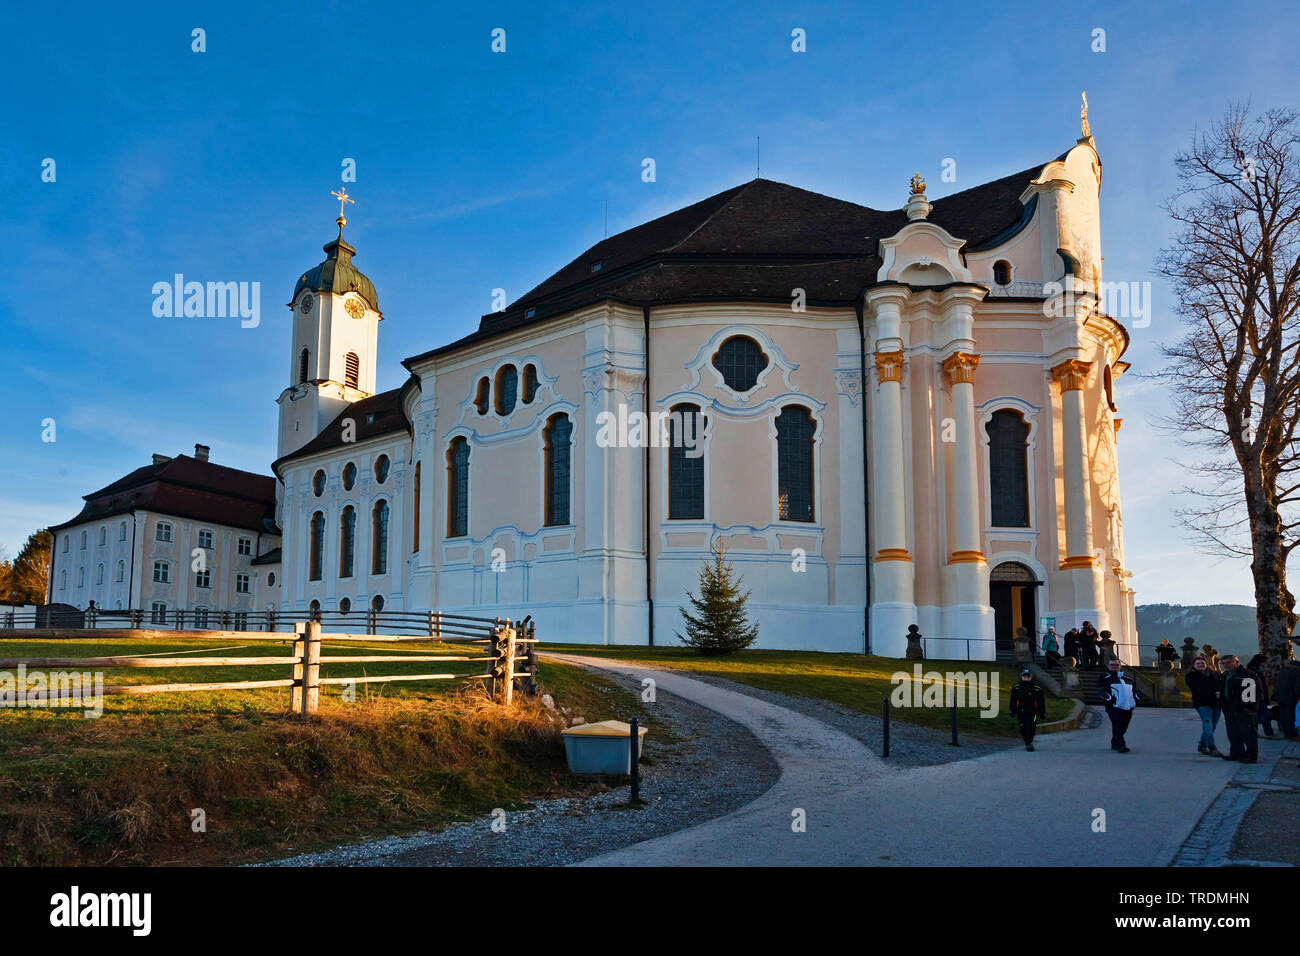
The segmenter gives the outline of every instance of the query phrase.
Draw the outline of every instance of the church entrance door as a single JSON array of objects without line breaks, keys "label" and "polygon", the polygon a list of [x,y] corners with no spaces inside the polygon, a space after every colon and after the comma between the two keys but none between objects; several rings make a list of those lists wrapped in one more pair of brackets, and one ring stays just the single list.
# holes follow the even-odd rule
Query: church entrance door
[{"label": "church entrance door", "polygon": [[1031,569],[1017,562],[1008,562],[997,565],[990,573],[989,602],[994,611],[996,650],[999,658],[1010,658],[1013,653],[1013,642],[1017,627],[1025,627],[1036,639],[1037,633],[1037,589],[1042,586]]}]

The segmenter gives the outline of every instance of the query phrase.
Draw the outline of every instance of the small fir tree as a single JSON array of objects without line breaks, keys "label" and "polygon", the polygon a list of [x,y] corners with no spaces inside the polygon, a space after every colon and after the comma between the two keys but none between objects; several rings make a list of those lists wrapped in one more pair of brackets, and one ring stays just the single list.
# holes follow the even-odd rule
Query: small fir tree
[{"label": "small fir tree", "polygon": [[759,626],[749,626],[745,610],[745,604],[751,592],[740,593],[741,580],[724,558],[724,549],[720,546],[712,549],[715,555],[713,562],[704,564],[700,572],[699,598],[687,591],[687,595],[697,614],[693,615],[684,607],[680,609],[684,619],[685,635],[676,635],[684,644],[706,655],[724,655],[746,648],[756,640]]}]

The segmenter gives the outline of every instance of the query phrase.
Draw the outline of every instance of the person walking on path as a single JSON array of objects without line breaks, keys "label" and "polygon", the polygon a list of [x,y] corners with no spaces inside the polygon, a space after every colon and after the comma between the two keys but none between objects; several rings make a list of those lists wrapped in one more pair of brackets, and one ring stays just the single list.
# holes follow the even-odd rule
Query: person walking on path
[{"label": "person walking on path", "polygon": [[1201,734],[1197,749],[1203,755],[1218,756],[1215,740],[1215,733],[1222,711],[1222,699],[1223,681],[1222,676],[1210,670],[1204,658],[1195,658],[1192,669],[1185,674],[1185,682],[1192,697],[1192,705],[1202,722]]},{"label": "person walking on path", "polygon": [[1107,673],[1102,676],[1098,685],[1098,693],[1105,706],[1112,730],[1111,748],[1120,753],[1129,753],[1130,749],[1125,742],[1125,734],[1131,721],[1136,704],[1136,694],[1133,678],[1123,671],[1122,662],[1113,658],[1108,665]]},{"label": "person walking on path", "polygon": [[1278,673],[1275,688],[1275,697],[1279,710],[1279,724],[1284,737],[1289,741],[1296,741],[1300,739],[1296,724],[1297,706],[1300,702],[1300,660],[1290,659],[1284,663]]},{"label": "person walking on path", "polygon": [[1043,637],[1043,651],[1049,667],[1054,667],[1059,666],[1061,660],[1060,645],[1054,627],[1049,626],[1046,631]]},{"label": "person walking on path", "polygon": [[1034,751],[1033,741],[1036,731],[1036,722],[1046,715],[1043,689],[1033,680],[1033,676],[1029,668],[1021,671],[1019,681],[1010,693],[1010,710],[1012,715],[1016,717],[1027,751]]},{"label": "person walking on path", "polygon": [[1219,659],[1224,671],[1223,712],[1225,727],[1229,737],[1230,751],[1222,759],[1247,763],[1256,763],[1258,758],[1258,741],[1256,732],[1258,687],[1259,681],[1256,675],[1244,666],[1236,655],[1225,655]]},{"label": "person walking on path", "polygon": [[1264,673],[1264,666],[1267,660],[1263,654],[1256,654],[1245,666],[1258,677],[1258,697],[1257,722],[1266,737],[1274,737],[1272,725],[1272,706],[1267,678]]}]

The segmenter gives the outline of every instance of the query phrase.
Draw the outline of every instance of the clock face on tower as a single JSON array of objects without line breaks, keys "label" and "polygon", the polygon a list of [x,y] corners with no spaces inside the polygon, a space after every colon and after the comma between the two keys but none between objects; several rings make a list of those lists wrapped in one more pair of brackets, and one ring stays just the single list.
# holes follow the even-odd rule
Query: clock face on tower
[{"label": "clock face on tower", "polygon": [[366,311],[364,307],[357,299],[348,299],[345,303],[345,309],[350,316],[355,319],[361,319]]},{"label": "clock face on tower", "polygon": [[308,294],[303,297],[300,306],[300,310],[304,315],[310,313],[313,303],[312,295]]}]

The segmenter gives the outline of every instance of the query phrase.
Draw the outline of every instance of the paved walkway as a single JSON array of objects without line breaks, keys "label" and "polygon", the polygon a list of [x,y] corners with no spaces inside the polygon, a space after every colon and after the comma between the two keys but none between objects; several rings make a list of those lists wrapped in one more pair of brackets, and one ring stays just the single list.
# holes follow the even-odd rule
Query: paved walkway
[{"label": "paved walkway", "polygon": [[[586,865],[1167,865],[1239,766],[1195,753],[1200,724],[1192,711],[1178,709],[1140,709],[1127,736],[1133,752],[1124,756],[1109,750],[1109,726],[1039,737],[1034,754],[1021,749],[930,767],[897,770],[855,740],[817,720],[745,694],[698,681],[675,671],[578,655],[547,653],[546,657],[633,676],[654,675],[658,690],[691,700],[748,727],[771,752],[783,772],[771,790],[735,812],[679,832],[591,858]],[[1094,810],[1105,810],[1106,832],[1093,832]],[[805,814],[806,832],[793,832],[796,809]]]}]

